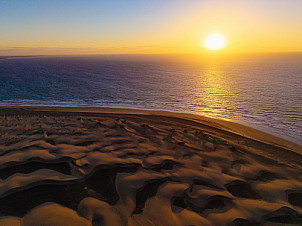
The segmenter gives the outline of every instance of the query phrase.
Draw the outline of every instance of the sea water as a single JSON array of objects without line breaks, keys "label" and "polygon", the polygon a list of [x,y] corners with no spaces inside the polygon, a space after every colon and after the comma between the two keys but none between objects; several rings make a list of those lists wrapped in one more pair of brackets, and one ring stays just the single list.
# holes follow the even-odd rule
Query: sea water
[{"label": "sea water", "polygon": [[10,58],[0,60],[0,105],[51,106],[71,106],[120,107],[161,110],[193,113],[211,117],[235,121],[269,132],[297,143],[302,144],[302,53],[290,54],[263,54],[226,56],[220,57],[213,55],[201,57],[152,55],[109,55],[87,56],[51,56]]}]

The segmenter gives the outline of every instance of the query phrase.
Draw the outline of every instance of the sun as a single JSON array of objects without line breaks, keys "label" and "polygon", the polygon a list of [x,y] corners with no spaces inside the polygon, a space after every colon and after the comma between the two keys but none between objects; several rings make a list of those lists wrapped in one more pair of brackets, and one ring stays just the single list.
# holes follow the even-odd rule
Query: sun
[{"label": "sun", "polygon": [[209,50],[218,50],[224,48],[226,46],[226,42],[223,36],[219,34],[211,34],[213,35],[209,35],[206,39],[204,43],[204,47]]}]

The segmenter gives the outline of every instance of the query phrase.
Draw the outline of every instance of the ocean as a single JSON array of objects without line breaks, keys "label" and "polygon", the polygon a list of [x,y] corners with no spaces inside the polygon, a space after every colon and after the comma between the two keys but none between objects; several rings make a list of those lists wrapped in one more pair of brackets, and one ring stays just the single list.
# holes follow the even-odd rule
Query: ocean
[{"label": "ocean", "polygon": [[205,57],[150,55],[106,55],[84,56],[49,56],[9,58],[0,60],[0,105],[47,106],[84,106],[107,107],[120,107],[141,109],[162,110],[193,113],[216,118],[234,121],[257,128],[300,144],[302,144],[302,54],[298,53],[293,54],[263,54],[227,56],[219,57],[214,55]]}]

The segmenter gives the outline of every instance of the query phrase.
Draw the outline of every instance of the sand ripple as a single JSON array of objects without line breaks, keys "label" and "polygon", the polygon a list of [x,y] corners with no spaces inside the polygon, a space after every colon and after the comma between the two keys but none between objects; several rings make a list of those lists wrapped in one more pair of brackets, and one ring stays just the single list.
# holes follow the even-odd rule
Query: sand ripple
[{"label": "sand ripple", "polygon": [[[1,138],[0,145],[0,225],[229,225],[245,225],[261,223],[280,224],[302,224],[302,170],[297,162],[287,162],[269,155],[262,155],[267,145],[199,123],[181,119],[146,115],[114,114],[85,115],[80,113],[68,115],[47,112],[28,114],[24,112],[14,114],[2,112],[0,127]],[[277,146],[269,147],[281,153]]]}]

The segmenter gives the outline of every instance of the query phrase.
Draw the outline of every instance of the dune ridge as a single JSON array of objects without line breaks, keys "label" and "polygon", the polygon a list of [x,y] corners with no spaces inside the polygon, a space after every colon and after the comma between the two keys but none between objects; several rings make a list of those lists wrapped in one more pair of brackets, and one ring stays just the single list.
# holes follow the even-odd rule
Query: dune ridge
[{"label": "dune ridge", "polygon": [[238,225],[261,224],[273,225],[290,224],[302,225],[302,146],[236,123],[194,115],[179,113],[107,108],[16,107],[0,107],[0,225],[66,225],[66,221],[71,225]]}]

